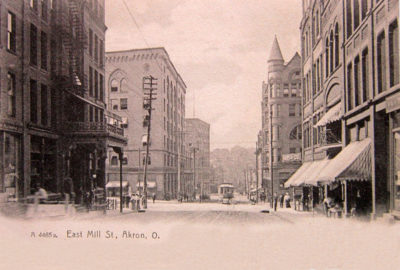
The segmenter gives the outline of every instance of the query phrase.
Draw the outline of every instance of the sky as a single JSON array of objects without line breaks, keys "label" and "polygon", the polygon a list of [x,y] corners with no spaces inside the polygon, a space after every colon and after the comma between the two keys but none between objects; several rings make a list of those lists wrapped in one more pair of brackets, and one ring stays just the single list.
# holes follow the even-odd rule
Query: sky
[{"label": "sky", "polygon": [[[247,147],[255,147],[258,132],[261,127],[261,92],[262,82],[267,80],[267,61],[274,37],[277,36],[285,62],[289,61],[300,48],[300,38],[299,29],[302,12],[300,0],[105,0],[106,24],[108,28],[106,32],[106,51],[153,47],[165,47],[174,65],[187,85],[186,104],[186,118],[197,117],[211,124],[211,149],[220,148],[230,148],[236,145]],[[130,16],[123,1],[127,4],[134,20]]]}]

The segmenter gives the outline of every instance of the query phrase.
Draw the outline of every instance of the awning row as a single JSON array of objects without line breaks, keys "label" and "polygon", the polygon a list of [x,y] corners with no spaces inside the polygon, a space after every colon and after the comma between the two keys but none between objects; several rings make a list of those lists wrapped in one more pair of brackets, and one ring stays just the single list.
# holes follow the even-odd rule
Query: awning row
[{"label": "awning row", "polygon": [[340,180],[356,180],[360,181],[363,180],[367,181],[371,179],[371,139],[369,138],[363,139],[365,140],[353,142],[348,145],[334,158],[330,160],[328,159],[310,162],[306,162],[285,182],[285,187],[307,185],[318,185],[318,183],[328,183]]},{"label": "awning row", "polygon": [[[106,184],[106,188],[111,188],[120,187],[120,181],[111,181]],[[156,186],[156,182],[150,181],[147,183],[147,187],[150,188],[155,188]],[[137,182],[136,187],[143,187],[143,181],[139,181],[141,182]],[[128,181],[122,181],[122,187],[124,187],[128,186]]]}]

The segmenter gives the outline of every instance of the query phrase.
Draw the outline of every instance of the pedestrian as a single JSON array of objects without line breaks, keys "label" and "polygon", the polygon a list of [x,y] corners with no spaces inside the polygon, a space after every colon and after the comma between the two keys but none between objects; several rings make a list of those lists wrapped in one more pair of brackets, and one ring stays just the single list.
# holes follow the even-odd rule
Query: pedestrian
[{"label": "pedestrian", "polygon": [[290,195],[286,192],[284,197],[285,205],[286,208],[290,208]]},{"label": "pedestrian", "polygon": [[154,205],[156,198],[156,194],[154,193],[152,195],[153,203]]},{"label": "pedestrian", "polygon": [[283,194],[280,194],[279,197],[280,204],[280,208],[283,208],[284,197]]},{"label": "pedestrian", "polygon": [[277,210],[278,197],[277,193],[274,193],[273,199],[273,203],[274,211],[278,211]]}]

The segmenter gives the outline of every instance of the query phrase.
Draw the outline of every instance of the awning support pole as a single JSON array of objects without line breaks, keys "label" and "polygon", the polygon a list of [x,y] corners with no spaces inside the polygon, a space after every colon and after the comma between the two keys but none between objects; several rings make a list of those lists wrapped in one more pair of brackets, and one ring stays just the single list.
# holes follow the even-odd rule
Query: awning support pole
[{"label": "awning support pole", "polygon": [[347,206],[348,202],[347,193],[347,180],[345,180],[343,181],[344,195],[344,216],[347,217]]}]

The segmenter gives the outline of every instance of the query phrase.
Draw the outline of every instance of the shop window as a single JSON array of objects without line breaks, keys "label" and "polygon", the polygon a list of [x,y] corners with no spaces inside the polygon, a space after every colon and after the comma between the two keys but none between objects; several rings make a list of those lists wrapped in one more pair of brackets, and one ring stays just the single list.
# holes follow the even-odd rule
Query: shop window
[{"label": "shop window", "polygon": [[14,74],[9,72],[7,75],[7,103],[8,107],[7,108],[7,112],[8,116],[15,117],[16,113],[16,79]]},{"label": "shop window", "polygon": [[10,12],[8,12],[7,29],[7,49],[10,51],[15,53],[16,51],[16,15]]}]

